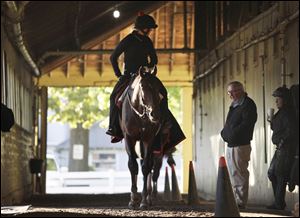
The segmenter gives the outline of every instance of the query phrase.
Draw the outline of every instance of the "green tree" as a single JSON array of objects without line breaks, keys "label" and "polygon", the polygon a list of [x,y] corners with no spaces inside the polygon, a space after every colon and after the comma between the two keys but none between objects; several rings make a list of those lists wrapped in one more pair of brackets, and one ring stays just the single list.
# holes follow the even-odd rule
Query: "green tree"
[{"label": "green tree", "polygon": [[[55,112],[47,118],[51,122],[57,122],[68,123],[71,127],[71,135],[70,142],[71,146],[70,150],[69,167],[69,171],[83,171],[88,170],[88,154],[89,150],[88,133],[88,129],[95,123],[101,121],[100,124],[102,128],[107,128],[108,124],[109,108],[109,98],[112,91],[112,87],[90,87],[86,88],[78,87],[74,87],[70,88],[49,88],[48,91],[49,96],[48,101],[48,106],[50,110]],[[181,112],[181,87],[168,87],[168,101],[170,109],[180,124],[182,119]],[[83,145],[83,159],[73,159],[77,155],[73,153],[74,149],[73,145]]]},{"label": "green tree", "polygon": [[96,122],[102,121],[106,120],[106,122],[101,122],[102,125],[107,126],[107,118],[109,113],[109,99],[112,88],[97,87],[89,88],[74,87],[72,88],[49,88],[48,108],[55,113],[48,118],[50,122],[58,122],[67,123],[71,126],[70,143],[71,146],[69,156],[69,171],[85,171],[89,170],[88,162],[89,144],[88,138],[89,128]]},{"label": "green tree", "polygon": [[54,111],[54,114],[49,116],[49,122],[57,122],[68,123],[72,128],[76,128],[79,123],[83,128],[88,129],[96,122],[105,120],[108,116],[109,112],[109,98],[112,91],[112,87],[90,87],[86,88],[78,87],[74,87],[70,88],[49,88],[49,93],[48,106],[50,110]]},{"label": "green tree", "polygon": [[[48,118],[50,122],[57,122],[68,123],[72,128],[76,128],[79,123],[83,128],[88,129],[96,122],[101,121],[108,120],[109,112],[109,98],[112,91],[112,87],[90,87],[86,88],[78,87],[74,87],[72,88],[49,88],[49,93],[48,106],[50,110],[54,111],[54,114],[50,115]],[[181,113],[181,87],[168,87],[168,101],[169,107],[175,117],[181,121],[182,118]],[[102,127],[107,127],[108,123],[106,122],[102,122]]]},{"label": "green tree", "polygon": [[181,88],[179,87],[167,87],[168,95],[168,105],[170,110],[173,114],[174,116],[181,125],[182,120],[181,95]]}]

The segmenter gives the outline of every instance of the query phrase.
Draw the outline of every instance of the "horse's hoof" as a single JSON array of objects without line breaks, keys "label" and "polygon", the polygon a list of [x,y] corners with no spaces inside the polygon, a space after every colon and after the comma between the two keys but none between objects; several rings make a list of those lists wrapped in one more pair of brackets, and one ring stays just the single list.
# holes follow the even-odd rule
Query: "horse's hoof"
[{"label": "horse's hoof", "polygon": [[152,199],[149,195],[147,198],[148,205],[151,206],[152,206]]},{"label": "horse's hoof", "polygon": [[144,210],[148,209],[148,204],[146,203],[141,203],[140,205],[140,209]]},{"label": "horse's hoof", "polygon": [[158,192],[153,192],[152,194],[152,198],[155,200],[159,199],[158,198]]},{"label": "horse's hoof", "polygon": [[132,201],[130,201],[128,205],[128,208],[131,209],[137,209],[139,205],[138,206],[138,202]]}]

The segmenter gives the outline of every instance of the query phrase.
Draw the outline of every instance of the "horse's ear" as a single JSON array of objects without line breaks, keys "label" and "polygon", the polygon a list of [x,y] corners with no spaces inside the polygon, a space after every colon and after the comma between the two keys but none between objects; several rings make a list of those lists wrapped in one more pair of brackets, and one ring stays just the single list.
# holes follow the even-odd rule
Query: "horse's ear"
[{"label": "horse's ear", "polygon": [[152,75],[156,75],[157,73],[157,66],[155,65],[152,70],[151,73]]}]

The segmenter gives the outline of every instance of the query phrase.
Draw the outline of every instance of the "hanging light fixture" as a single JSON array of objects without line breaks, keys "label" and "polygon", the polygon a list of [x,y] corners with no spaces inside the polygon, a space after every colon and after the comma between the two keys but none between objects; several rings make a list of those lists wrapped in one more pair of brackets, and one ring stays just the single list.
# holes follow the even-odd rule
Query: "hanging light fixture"
[{"label": "hanging light fixture", "polygon": [[113,11],[113,15],[115,19],[116,17],[116,19],[120,17],[120,12],[117,8]]}]

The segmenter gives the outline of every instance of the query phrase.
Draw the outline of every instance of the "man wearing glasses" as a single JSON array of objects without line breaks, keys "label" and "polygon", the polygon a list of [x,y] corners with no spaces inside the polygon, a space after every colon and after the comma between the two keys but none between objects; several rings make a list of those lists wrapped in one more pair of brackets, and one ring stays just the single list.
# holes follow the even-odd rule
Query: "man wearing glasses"
[{"label": "man wearing glasses", "polygon": [[226,158],[234,192],[237,205],[240,209],[244,209],[246,206],[248,198],[249,178],[248,163],[250,159],[251,148],[250,143],[252,139],[253,134],[254,126],[257,120],[257,112],[256,105],[252,99],[248,97],[246,93],[242,84],[237,81],[233,81],[228,84],[227,92],[232,100],[227,116],[225,125],[221,133],[223,140],[228,143],[226,154]]}]

